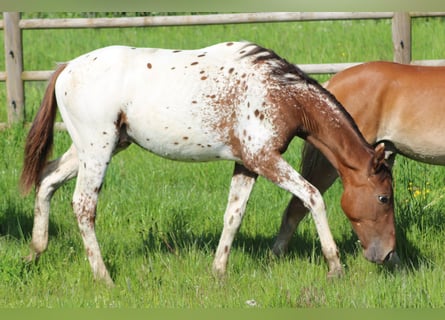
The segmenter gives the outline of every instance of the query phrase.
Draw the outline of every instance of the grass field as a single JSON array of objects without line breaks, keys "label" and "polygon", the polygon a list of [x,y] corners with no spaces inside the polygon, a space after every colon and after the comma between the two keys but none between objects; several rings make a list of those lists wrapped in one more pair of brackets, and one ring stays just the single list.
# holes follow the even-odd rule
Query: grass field
[{"label": "grass field", "polygon": [[[62,187],[54,196],[51,209],[49,250],[41,258],[38,264],[27,265],[21,260],[28,252],[33,216],[33,196],[21,197],[18,191],[17,183],[22,164],[23,147],[26,130],[18,127],[0,133],[0,234],[0,307],[180,307],[203,308],[303,307],[390,308],[407,307],[416,308],[445,307],[445,255],[442,248],[445,238],[444,168],[426,165],[398,157],[394,168],[398,249],[403,262],[398,270],[389,270],[366,261],[339,203],[342,186],[338,181],[325,195],[331,229],[339,247],[346,272],[344,277],[331,281],[326,278],[327,267],[323,259],[315,228],[310,217],[303,221],[292,241],[289,254],[285,258],[276,259],[270,251],[284,209],[291,196],[260,177],[254,190],[240,231],[235,240],[229,263],[229,275],[225,281],[215,281],[210,272],[213,255],[219,238],[233,164],[226,162],[187,164],[161,159],[133,146],[114,157],[109,168],[98,206],[97,232],[105,261],[117,286],[111,290],[93,280],[70,204],[74,185],[73,181]],[[188,27],[172,27],[88,30],[24,30],[25,70],[44,70],[53,68],[56,62],[64,61],[96,48],[112,44],[175,48],[196,48],[227,40],[250,40],[272,49],[293,63],[318,63],[378,60],[392,60],[391,27],[389,21],[351,21],[286,23]],[[413,28],[413,60],[443,58],[445,54],[445,23],[443,19],[416,19]],[[27,120],[31,122],[40,103],[45,83],[26,83],[26,99]],[[56,132],[54,157],[63,153],[71,143],[66,132]],[[295,139],[285,156],[295,167],[299,165],[301,141]],[[0,105],[6,106],[3,82],[0,92]],[[6,121],[6,112],[2,107],[0,121]],[[0,70],[4,70],[4,61],[0,58]],[[324,81],[329,76],[318,76],[317,80]]]}]

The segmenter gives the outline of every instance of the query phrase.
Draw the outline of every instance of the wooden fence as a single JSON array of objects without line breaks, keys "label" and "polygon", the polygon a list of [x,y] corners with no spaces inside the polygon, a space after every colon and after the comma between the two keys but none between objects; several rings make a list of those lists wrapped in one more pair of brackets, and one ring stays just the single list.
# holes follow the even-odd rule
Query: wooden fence
[{"label": "wooden fence", "polygon": [[[19,12],[3,12],[3,18],[0,22],[0,29],[4,29],[5,63],[6,68],[5,72],[0,72],[0,81],[6,81],[8,117],[7,123],[0,123],[0,128],[4,128],[11,124],[24,121],[25,107],[24,81],[35,80],[45,81],[50,77],[52,70],[37,71],[23,70],[22,29],[76,28],[141,27],[189,25],[230,24],[240,23],[298,21],[342,20],[357,19],[392,19],[392,38],[394,54],[394,61],[402,63],[411,63],[427,65],[445,65],[445,60],[433,60],[411,61],[411,19],[416,17],[435,16],[445,16],[445,13],[436,12],[432,13],[422,12],[322,12],[309,13],[297,12],[280,12],[225,14],[178,16],[161,16],[110,18],[41,19],[22,19]],[[298,65],[301,69],[310,74],[318,74],[335,73],[362,62],[352,62],[348,63],[312,64]]]}]

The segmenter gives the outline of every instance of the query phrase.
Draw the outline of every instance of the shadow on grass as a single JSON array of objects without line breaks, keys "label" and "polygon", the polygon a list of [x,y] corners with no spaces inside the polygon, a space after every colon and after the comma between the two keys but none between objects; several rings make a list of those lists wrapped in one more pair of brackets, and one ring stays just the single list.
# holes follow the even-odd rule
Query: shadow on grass
[{"label": "shadow on grass", "polygon": [[[21,204],[8,198],[3,206],[2,211],[0,215],[0,237],[4,237],[24,241],[28,241],[31,239],[33,224],[34,215],[33,212],[26,212],[23,208]],[[50,220],[48,228],[49,228],[49,233],[52,236],[57,236],[58,232],[58,229]]]},{"label": "shadow on grass", "polygon": [[0,215],[0,236],[4,236],[19,240],[29,239],[31,235],[32,231],[33,221],[33,216],[23,211],[21,207],[10,199],[8,198]]},{"label": "shadow on grass", "polygon": [[[220,232],[215,231],[210,233],[202,234],[193,232],[187,222],[187,217],[178,213],[168,227],[160,231],[155,222],[142,236],[143,240],[142,249],[145,255],[149,255],[153,252],[164,252],[174,254],[187,251],[192,247],[213,255],[219,242]],[[383,265],[381,270],[384,272],[397,272],[398,270],[413,271],[418,269],[420,265],[424,265],[428,263],[428,258],[424,256],[417,246],[406,237],[406,231],[399,227],[397,230],[397,251],[401,261],[397,267]],[[241,250],[253,258],[259,261],[268,261],[271,257],[275,257],[271,252],[271,248],[276,238],[272,237],[259,235],[252,236],[242,232],[242,229],[235,237],[232,248]],[[297,260],[302,259],[306,260],[317,259],[323,260],[323,256],[319,240],[305,235],[302,235],[297,232],[293,237],[289,245],[289,250],[286,256]],[[341,239],[336,241],[339,250],[342,256],[351,255],[362,255],[362,250],[358,243],[356,235],[352,233],[346,236]]]},{"label": "shadow on grass", "polygon": [[[213,256],[219,241],[221,231],[215,229],[205,233],[194,231],[189,222],[190,215],[179,213],[173,213],[167,225],[159,228],[156,222],[151,223],[148,230],[142,230],[142,239],[141,250],[144,255],[149,255],[153,252],[163,252],[174,254],[181,252],[188,252],[192,247]],[[7,199],[3,206],[3,211],[0,215],[0,236],[28,242],[31,238],[33,223],[33,213],[24,211],[20,203]],[[408,227],[415,222],[412,217],[403,219],[397,224],[397,250],[401,260],[400,268],[394,268],[395,272],[399,270],[414,271],[423,265],[428,265],[429,258],[422,254],[418,246],[407,238]],[[241,251],[259,261],[269,261],[273,256],[270,249],[274,241],[274,237],[259,235],[250,235],[245,233],[241,230],[236,236],[232,247]],[[297,232],[291,240],[287,257],[297,260],[323,259],[320,243],[317,239]],[[351,255],[362,255],[361,250],[358,246],[356,236],[352,232],[336,242],[342,256]],[[49,221],[49,235],[57,238],[59,228]],[[118,273],[119,266],[107,260],[107,266],[112,275]],[[394,269],[388,269],[391,273]]]},{"label": "shadow on grass", "polygon": [[[415,241],[417,237],[426,237],[431,238],[431,234],[441,233],[445,224],[445,216],[442,211],[431,209],[420,208],[415,209],[411,208],[405,208],[404,206],[400,206],[399,213],[397,217],[396,227],[397,250],[403,265],[408,270],[416,270],[421,266],[429,266],[431,263],[431,259],[420,250]],[[412,240],[408,239],[408,235]]]},{"label": "shadow on grass", "polygon": [[401,261],[401,267],[408,271],[413,271],[418,269],[422,265],[429,265],[429,260],[420,250],[416,245],[407,238],[406,234],[406,230],[402,227],[396,227],[397,252]]}]

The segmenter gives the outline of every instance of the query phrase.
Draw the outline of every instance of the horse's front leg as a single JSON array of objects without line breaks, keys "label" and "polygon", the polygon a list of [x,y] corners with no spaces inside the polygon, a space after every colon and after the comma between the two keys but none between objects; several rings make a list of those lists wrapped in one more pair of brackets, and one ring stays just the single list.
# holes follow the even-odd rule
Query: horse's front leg
[{"label": "horse's front leg", "polygon": [[36,195],[34,213],[34,221],[32,233],[32,239],[30,245],[30,254],[25,259],[30,262],[38,259],[41,254],[47,249],[48,243],[48,231],[50,208],[50,202],[53,195],[57,189],[67,181],[73,178],[77,175],[78,165],[77,151],[73,145],[58,159],[50,162],[46,167],[40,179],[39,186],[36,187]]},{"label": "horse's front leg", "polygon": [[[337,172],[325,157],[314,147],[309,143],[305,141],[302,157],[302,161],[301,172],[303,177],[319,190],[322,195],[333,183],[338,176]],[[306,216],[308,209],[302,201],[298,197],[293,196],[283,214],[281,225],[272,249],[273,253],[279,256],[287,252],[289,243],[295,231],[302,219]]]},{"label": "horse's front leg", "polygon": [[231,182],[227,207],[224,216],[224,226],[216,252],[213,264],[213,271],[216,276],[224,276],[226,272],[227,264],[230,251],[233,240],[241,224],[247,203],[254,184],[256,180],[257,175],[249,171],[243,166],[239,164],[235,164],[235,167]]},{"label": "horse's front leg", "polygon": [[283,159],[279,153],[273,153],[262,160],[256,159],[251,163],[256,165],[252,170],[268,179],[280,187],[290,192],[301,200],[304,205],[311,211],[313,218],[320,240],[323,253],[328,264],[329,270],[328,275],[329,277],[341,275],[343,272],[338,254],[338,250],[330,230],[328,223],[324,201],[320,192],[297,172]]}]

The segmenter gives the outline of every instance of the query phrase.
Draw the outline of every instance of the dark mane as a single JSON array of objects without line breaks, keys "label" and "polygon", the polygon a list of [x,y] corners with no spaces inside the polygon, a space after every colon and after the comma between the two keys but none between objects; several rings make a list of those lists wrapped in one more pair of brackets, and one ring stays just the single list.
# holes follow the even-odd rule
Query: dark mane
[{"label": "dark mane", "polygon": [[[314,86],[318,90],[329,98],[337,107],[342,113],[346,119],[367,145],[369,145],[365,140],[352,117],[336,98],[317,81],[301,70],[297,65],[289,63],[288,61],[281,57],[273,51],[262,47],[258,45],[250,44],[253,48],[240,57],[245,58],[254,57],[252,63],[254,64],[269,63],[273,75],[277,77],[281,81],[291,84],[299,81],[303,81],[310,85]],[[290,75],[295,75],[295,77],[288,76]]]},{"label": "dark mane", "polygon": [[[281,57],[273,51],[257,45],[253,45],[252,49],[241,56],[243,58],[254,57],[253,64],[257,64],[271,62],[270,64],[272,67],[271,71],[274,75],[284,79],[286,81],[299,81],[303,80],[313,85],[319,85],[317,81],[310,77],[299,68],[295,65],[288,62],[288,61]],[[295,78],[289,77],[283,77],[290,74],[293,74],[297,76]]]}]

